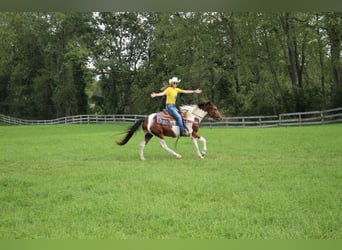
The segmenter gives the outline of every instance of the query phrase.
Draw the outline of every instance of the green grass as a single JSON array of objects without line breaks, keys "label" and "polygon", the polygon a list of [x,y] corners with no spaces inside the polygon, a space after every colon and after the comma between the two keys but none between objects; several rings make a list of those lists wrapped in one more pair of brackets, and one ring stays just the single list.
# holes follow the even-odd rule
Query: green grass
[{"label": "green grass", "polygon": [[[200,132],[207,139],[208,151],[204,160],[197,158],[190,139],[181,138],[176,149],[183,157],[180,161],[162,150],[155,138],[145,148],[146,161],[139,161],[138,143],[144,138],[142,132],[137,133],[124,147],[117,146],[114,142],[122,137],[119,133],[125,130],[127,125],[108,125],[8,126],[0,126],[0,239],[30,238],[97,239],[158,239],[163,238],[236,239],[342,239],[342,233],[342,168],[342,125],[254,129],[215,129],[201,128]],[[168,145],[173,148],[175,140],[168,137]]]}]

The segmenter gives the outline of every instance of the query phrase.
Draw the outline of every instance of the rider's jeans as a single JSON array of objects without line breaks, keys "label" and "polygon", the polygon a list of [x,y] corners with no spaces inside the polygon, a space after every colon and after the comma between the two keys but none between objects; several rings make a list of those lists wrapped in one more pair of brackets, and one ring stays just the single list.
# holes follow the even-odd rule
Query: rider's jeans
[{"label": "rider's jeans", "polygon": [[177,107],[175,106],[177,105],[166,105],[166,109],[169,113],[169,114],[175,118],[180,129],[180,134],[182,135],[184,133],[185,129],[184,127],[182,118],[178,111]]}]

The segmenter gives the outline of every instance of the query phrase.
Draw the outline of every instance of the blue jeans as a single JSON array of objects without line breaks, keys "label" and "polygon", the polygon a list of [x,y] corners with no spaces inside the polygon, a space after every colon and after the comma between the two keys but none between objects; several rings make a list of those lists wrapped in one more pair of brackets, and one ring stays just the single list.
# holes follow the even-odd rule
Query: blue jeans
[{"label": "blue jeans", "polygon": [[184,133],[185,129],[184,127],[182,118],[178,111],[177,107],[175,106],[177,105],[166,105],[166,109],[169,113],[169,114],[175,118],[180,129],[180,134],[182,135]]}]

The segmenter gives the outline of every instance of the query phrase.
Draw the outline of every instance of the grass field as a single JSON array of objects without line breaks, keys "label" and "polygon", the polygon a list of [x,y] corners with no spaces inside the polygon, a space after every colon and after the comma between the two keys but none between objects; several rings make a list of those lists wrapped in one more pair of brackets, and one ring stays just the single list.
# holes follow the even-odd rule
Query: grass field
[{"label": "grass field", "polygon": [[[143,136],[142,132],[137,133],[126,146],[120,147],[115,144],[115,140],[121,139],[120,132],[125,130],[127,125],[100,125],[13,126],[0,126],[0,239],[30,238],[87,239],[159,239],[163,238],[234,239],[342,239],[342,124],[321,126],[247,129],[217,129],[201,128],[200,132],[207,139],[208,151],[204,160],[197,159],[190,139],[180,138],[176,151],[182,154],[183,158],[178,160],[161,149],[157,140],[153,139],[145,149],[146,161],[139,161],[138,145]],[[168,145],[173,148],[175,140],[168,138]]]}]

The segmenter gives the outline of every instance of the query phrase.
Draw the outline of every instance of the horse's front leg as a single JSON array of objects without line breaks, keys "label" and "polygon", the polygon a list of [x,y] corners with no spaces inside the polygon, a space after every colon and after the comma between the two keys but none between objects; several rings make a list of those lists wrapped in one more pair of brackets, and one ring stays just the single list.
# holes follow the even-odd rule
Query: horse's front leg
[{"label": "horse's front leg", "polygon": [[199,139],[203,144],[202,155],[204,156],[206,154],[207,150],[207,146],[206,139],[205,138],[201,136]]},{"label": "horse's front leg", "polygon": [[[201,136],[196,136],[198,137],[192,137],[192,139],[197,155],[202,159],[203,159],[205,154],[206,154],[207,148],[206,142],[205,138]],[[203,143],[203,147],[202,152],[200,152],[198,144],[198,140],[199,140]]]}]

